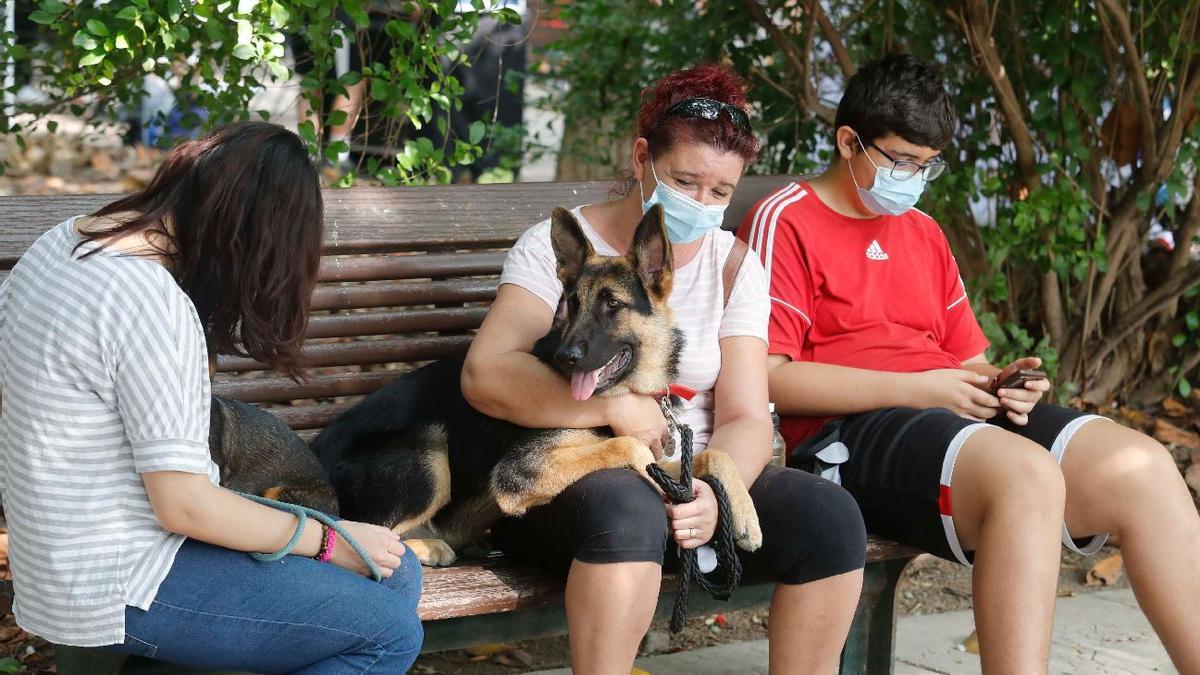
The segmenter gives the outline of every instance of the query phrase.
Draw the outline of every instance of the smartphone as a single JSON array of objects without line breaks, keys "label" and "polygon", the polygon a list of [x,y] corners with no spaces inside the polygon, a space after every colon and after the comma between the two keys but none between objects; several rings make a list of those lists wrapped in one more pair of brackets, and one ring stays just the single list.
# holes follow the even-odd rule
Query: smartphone
[{"label": "smartphone", "polygon": [[1020,369],[1007,374],[1003,373],[998,374],[993,380],[990,389],[991,394],[995,394],[1002,389],[1019,389],[1023,388],[1027,382],[1047,379],[1046,373],[1042,371],[1030,369]]}]

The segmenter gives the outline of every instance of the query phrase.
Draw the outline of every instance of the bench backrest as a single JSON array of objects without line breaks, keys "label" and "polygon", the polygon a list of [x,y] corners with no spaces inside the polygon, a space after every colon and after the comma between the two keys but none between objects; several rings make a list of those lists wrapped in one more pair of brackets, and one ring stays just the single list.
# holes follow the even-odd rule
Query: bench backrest
[{"label": "bench backrest", "polygon": [[[344,189],[325,191],[326,231],[319,286],[314,294],[305,352],[312,367],[309,380],[297,383],[248,358],[220,357],[213,393],[264,405],[308,439],[362,396],[371,393],[417,363],[463,354],[496,292],[504,254],[526,228],[548,217],[554,207],[596,202],[611,198],[612,182],[585,182]],[[0,197],[0,275],[7,272],[38,235],[72,215],[92,212],[116,198],[112,195]],[[725,226],[732,229],[761,197],[791,179],[783,175],[744,178],[726,215]]]}]

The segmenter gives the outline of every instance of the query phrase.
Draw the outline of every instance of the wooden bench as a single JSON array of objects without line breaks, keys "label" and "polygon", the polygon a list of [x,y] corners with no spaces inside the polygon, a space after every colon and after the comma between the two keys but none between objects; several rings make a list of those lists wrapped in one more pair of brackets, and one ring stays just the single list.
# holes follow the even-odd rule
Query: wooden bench
[{"label": "wooden bench", "polygon": [[[298,384],[249,359],[221,357],[213,392],[266,406],[308,440],[353,403],[417,363],[464,353],[495,294],[505,249],[529,226],[547,217],[553,208],[608,199],[609,182],[333,190],[326,192],[326,243],[306,351],[315,369],[310,380]],[[485,642],[508,641],[565,633],[564,578],[495,558],[427,571],[420,611],[426,630],[425,651],[441,651]],[[898,575],[916,551],[874,538],[869,544],[865,586],[853,629],[843,655],[842,673],[891,673],[894,615],[893,598]],[[5,274],[40,233],[71,215],[90,212],[111,200],[111,196],[0,197],[0,274]],[[746,177],[728,211],[726,227],[734,227],[760,197],[788,180],[784,176]],[[721,611],[764,603],[770,599],[770,585],[745,585],[726,603],[717,603],[698,591],[691,594],[693,613]],[[58,648],[59,673],[96,673],[115,668],[105,651]],[[670,612],[676,580],[667,577],[659,605],[660,617]]]}]

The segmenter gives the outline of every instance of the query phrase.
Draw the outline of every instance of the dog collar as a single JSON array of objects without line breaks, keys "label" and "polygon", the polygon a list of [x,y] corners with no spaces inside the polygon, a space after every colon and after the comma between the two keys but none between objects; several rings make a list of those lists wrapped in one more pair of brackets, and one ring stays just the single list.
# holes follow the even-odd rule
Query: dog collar
[{"label": "dog collar", "polygon": [[660,395],[666,396],[676,396],[684,400],[689,401],[693,399],[697,393],[696,390],[686,386],[678,384],[670,384],[667,389],[668,390]]}]

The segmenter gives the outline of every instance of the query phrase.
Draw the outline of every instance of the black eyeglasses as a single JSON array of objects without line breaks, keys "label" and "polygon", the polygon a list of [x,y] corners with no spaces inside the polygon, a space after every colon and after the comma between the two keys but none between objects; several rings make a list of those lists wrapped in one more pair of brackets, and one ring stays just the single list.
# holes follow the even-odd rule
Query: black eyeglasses
[{"label": "black eyeglasses", "polygon": [[749,118],[745,111],[733,105],[711,99],[698,97],[686,99],[670,107],[666,112],[666,116],[677,115],[687,118],[699,118],[709,120],[716,120],[722,111],[726,113],[732,123],[746,133],[752,133]]},{"label": "black eyeglasses", "polygon": [[[947,163],[938,157],[923,165],[912,161],[895,159],[872,141],[870,145],[892,163],[890,174],[893,179],[900,181],[906,181],[919,174],[923,174],[923,179],[927,182],[932,181],[942,175],[947,167]],[[860,145],[863,141],[859,137]]]}]

